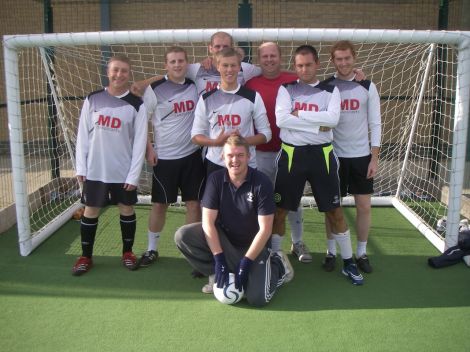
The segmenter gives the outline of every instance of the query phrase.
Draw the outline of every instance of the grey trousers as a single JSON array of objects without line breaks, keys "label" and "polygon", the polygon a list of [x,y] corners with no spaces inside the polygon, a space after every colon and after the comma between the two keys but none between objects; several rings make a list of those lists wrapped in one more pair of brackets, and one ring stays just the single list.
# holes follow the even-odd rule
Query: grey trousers
[{"label": "grey trousers", "polygon": [[[284,281],[285,272],[284,267],[280,258],[277,254],[272,253],[270,249],[265,247],[252,264],[249,275],[245,296],[249,304],[255,306],[264,306],[271,300],[277,289]],[[178,248],[194,269],[208,276],[214,273],[214,266],[215,262],[211,251],[208,245],[200,222],[182,226],[175,232],[175,242]],[[217,227],[219,239],[224,252],[229,271],[235,273],[240,260],[244,257],[248,248],[238,248],[232,245],[221,228]]]}]

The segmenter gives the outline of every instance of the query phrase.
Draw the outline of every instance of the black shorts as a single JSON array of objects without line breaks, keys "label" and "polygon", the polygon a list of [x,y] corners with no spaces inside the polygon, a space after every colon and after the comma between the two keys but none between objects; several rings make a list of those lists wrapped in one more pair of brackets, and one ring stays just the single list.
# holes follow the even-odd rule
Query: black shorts
[{"label": "black shorts", "polygon": [[283,143],[278,157],[277,166],[277,171],[275,187],[275,199],[277,207],[288,210],[296,211],[300,203],[303,194],[306,181],[310,183],[313,195],[315,199],[319,211],[326,212],[334,209],[340,207],[340,195],[338,171],[338,163],[336,155],[331,144],[313,145],[296,147]]},{"label": "black shorts", "polygon": [[215,171],[225,168],[224,166],[220,166],[219,164],[214,163],[206,158],[205,160],[205,164],[206,180],[210,174]]},{"label": "black shorts", "polygon": [[168,204],[177,202],[178,190],[181,190],[182,201],[200,200],[202,196],[202,190],[204,178],[204,169],[200,150],[199,149],[192,154],[182,158],[173,160],[167,160],[159,159],[157,164],[153,169],[152,193],[151,202],[156,203]]},{"label": "black shorts", "polygon": [[341,197],[345,197],[348,193],[353,195],[360,194],[371,194],[374,192],[373,187],[373,179],[367,179],[367,171],[371,159],[371,155],[354,158],[339,158],[340,166],[339,173],[340,177]]},{"label": "black shorts", "polygon": [[124,183],[105,183],[100,181],[86,180],[83,185],[81,202],[87,206],[101,208],[110,205],[122,204],[127,205],[133,205],[137,203],[137,190],[130,191],[124,190]]}]

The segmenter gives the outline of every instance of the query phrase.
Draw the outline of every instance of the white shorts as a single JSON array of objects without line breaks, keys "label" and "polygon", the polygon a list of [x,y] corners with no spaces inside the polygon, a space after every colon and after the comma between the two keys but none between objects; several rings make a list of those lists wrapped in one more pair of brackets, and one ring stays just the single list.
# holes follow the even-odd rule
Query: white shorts
[{"label": "white shorts", "polygon": [[277,170],[277,166],[276,159],[279,153],[277,152],[268,152],[256,150],[256,155],[257,169],[265,174],[271,181],[274,186]]}]

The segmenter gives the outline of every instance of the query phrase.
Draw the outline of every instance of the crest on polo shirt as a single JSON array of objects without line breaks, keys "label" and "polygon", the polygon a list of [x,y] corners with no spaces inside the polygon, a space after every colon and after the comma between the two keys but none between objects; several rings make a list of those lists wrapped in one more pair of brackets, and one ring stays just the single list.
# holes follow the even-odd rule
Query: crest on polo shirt
[{"label": "crest on polo shirt", "polygon": [[247,200],[249,202],[253,202],[254,198],[254,196],[252,192],[248,192],[247,195],[246,201]]}]

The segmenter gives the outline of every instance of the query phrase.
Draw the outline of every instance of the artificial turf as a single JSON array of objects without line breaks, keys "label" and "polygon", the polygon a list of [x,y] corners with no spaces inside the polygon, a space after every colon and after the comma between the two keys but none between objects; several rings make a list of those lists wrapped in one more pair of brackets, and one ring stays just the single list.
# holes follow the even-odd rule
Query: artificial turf
[{"label": "artificial turf", "polygon": [[[392,208],[375,208],[368,251],[375,272],[365,276],[365,286],[354,287],[341,274],[339,265],[334,273],[325,273],[320,266],[325,247],[323,217],[314,209],[304,211],[305,241],[314,253],[314,263],[303,265],[290,256],[295,270],[295,279],[283,287],[266,307],[259,309],[252,308],[243,301],[233,306],[221,305],[210,295],[201,294],[200,290],[205,281],[190,277],[191,268],[174,247],[173,236],[175,230],[185,219],[179,209],[171,209],[160,243],[160,259],[152,266],[131,273],[120,264],[121,245],[117,210],[109,207],[101,215],[95,247],[94,269],[82,277],[71,276],[71,268],[80,251],[79,222],[70,221],[28,257],[19,257],[15,228],[0,236],[0,331],[1,351],[300,351],[467,351],[470,290],[469,269],[463,263],[444,269],[432,269],[425,264],[428,257],[438,255],[437,251]],[[146,249],[146,230],[149,207],[137,207],[138,233],[134,249],[137,254]],[[344,208],[349,223],[354,224],[354,208]],[[284,248],[288,250],[288,241],[284,240]]]}]

